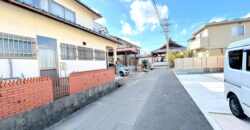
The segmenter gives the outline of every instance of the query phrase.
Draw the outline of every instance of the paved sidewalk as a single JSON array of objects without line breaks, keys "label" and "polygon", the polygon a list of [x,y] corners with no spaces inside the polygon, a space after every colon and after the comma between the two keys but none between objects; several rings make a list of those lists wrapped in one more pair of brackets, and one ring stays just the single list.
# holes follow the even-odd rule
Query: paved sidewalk
[{"label": "paved sidewalk", "polygon": [[197,74],[181,75],[177,75],[178,78],[182,84],[189,94],[191,96],[198,106],[205,114],[210,122],[216,129],[231,130],[250,130],[250,120],[243,121],[236,118],[232,115],[227,101],[226,100],[224,94],[224,77],[223,73],[215,73],[213,74]]},{"label": "paved sidewalk", "polygon": [[77,112],[65,120],[48,129],[57,130],[133,130],[131,129],[140,130],[173,130],[177,129],[196,130],[210,130],[212,129],[210,125],[198,108],[177,79],[171,70],[163,69],[151,71],[138,78],[134,78],[132,82],[124,86],[82,109]]}]

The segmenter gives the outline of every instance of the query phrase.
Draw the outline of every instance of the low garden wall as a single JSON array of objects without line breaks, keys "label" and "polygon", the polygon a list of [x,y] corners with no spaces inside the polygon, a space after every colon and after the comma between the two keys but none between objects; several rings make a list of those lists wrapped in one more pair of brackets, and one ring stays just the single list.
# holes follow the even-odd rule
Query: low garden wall
[{"label": "low garden wall", "polygon": [[50,77],[40,77],[38,78],[33,78],[21,80],[16,80],[4,82],[1,83],[0,92],[0,120],[20,113],[40,106],[48,103],[53,102],[53,96],[52,83]]},{"label": "low garden wall", "polygon": [[93,87],[96,86],[109,82],[113,81],[115,78],[115,70],[113,69],[104,69],[102,70],[96,70],[92,71],[80,72],[70,74],[69,79],[69,86],[70,90],[69,90],[71,95],[74,94],[78,93]]},{"label": "low garden wall", "polygon": [[52,81],[50,77],[44,77],[24,79],[25,80],[5,81],[0,84],[0,129],[37,129],[35,130],[43,129],[55,123],[68,116],[74,112],[78,109],[94,101],[117,88],[114,81],[115,77],[114,69],[108,69],[106,70],[99,70],[83,72],[79,72],[70,74],[69,78],[69,96],[64,96],[60,98],[54,98],[52,94],[57,94],[57,91],[61,89],[56,88],[61,86],[53,87]]}]

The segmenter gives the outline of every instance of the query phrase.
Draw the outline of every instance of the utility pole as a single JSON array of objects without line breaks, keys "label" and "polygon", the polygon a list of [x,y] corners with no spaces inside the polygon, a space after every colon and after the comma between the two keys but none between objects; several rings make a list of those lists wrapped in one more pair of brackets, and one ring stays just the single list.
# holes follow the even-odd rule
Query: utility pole
[{"label": "utility pole", "polygon": [[164,32],[166,37],[166,52],[167,64],[168,64],[167,66],[169,67],[169,37],[168,32],[169,34],[169,28],[170,24],[169,23],[169,19],[167,18],[161,18],[161,17],[158,10],[155,0],[152,0],[152,2],[154,6],[155,12],[158,19],[158,21],[162,29],[162,32]]}]

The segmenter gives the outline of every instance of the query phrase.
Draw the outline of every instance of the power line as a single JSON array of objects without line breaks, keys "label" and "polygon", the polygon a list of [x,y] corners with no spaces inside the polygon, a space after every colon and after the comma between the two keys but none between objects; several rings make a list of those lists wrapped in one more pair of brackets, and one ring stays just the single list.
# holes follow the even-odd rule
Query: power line
[{"label": "power line", "polygon": [[156,15],[158,19],[158,21],[162,30],[163,33],[164,31],[166,38],[166,42],[167,40],[166,45],[167,49],[165,50],[167,51],[166,54],[168,66],[169,66],[169,28],[170,24],[169,23],[169,19],[167,18],[161,18],[159,11],[157,7],[156,0],[152,0],[153,5],[155,10]]}]

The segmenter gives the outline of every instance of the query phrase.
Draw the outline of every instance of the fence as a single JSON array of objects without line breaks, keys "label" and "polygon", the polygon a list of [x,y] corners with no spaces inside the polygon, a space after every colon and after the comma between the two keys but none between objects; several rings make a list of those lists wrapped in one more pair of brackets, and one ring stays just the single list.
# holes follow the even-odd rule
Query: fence
[{"label": "fence", "polygon": [[53,86],[53,91],[54,99],[58,99],[63,97],[69,95],[69,81],[68,77],[64,77],[66,78],[57,78],[52,80]]},{"label": "fence", "polygon": [[104,69],[102,70],[98,70],[82,72],[72,73],[69,77],[63,78],[52,79],[47,76],[36,78],[31,78],[20,80],[14,80],[4,81],[0,82],[0,120],[20,113],[40,106],[52,102],[57,99],[66,96],[70,94],[74,94],[112,81],[115,79],[115,69]]},{"label": "fence", "polygon": [[195,58],[183,58],[175,59],[175,69],[183,69],[200,68],[223,68],[224,66],[224,56],[211,56],[211,57]]}]

